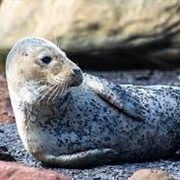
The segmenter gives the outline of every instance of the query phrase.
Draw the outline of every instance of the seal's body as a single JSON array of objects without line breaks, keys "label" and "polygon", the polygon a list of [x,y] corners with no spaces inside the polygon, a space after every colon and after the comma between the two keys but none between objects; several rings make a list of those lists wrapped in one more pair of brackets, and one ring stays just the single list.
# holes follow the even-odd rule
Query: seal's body
[{"label": "seal's body", "polygon": [[26,149],[38,159],[44,163],[66,167],[77,167],[97,165],[114,161],[129,161],[127,162],[164,158],[178,150],[180,135],[180,88],[167,86],[147,86],[117,85],[100,78],[87,74],[83,74],[79,67],[69,60],[61,50],[49,41],[38,38],[27,38],[15,44],[8,56],[6,68],[8,86],[14,111],[18,129],[20,136]]}]

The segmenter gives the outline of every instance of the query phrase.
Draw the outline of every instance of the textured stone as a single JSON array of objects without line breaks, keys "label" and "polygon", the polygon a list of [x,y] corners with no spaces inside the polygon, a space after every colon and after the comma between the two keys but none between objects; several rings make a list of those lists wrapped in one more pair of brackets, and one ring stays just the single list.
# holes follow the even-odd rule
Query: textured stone
[{"label": "textured stone", "polygon": [[0,76],[0,122],[3,123],[1,122],[7,123],[11,123],[15,122],[14,114],[12,108],[9,96],[7,85],[6,79],[2,76]]},{"label": "textured stone", "polygon": [[169,177],[167,173],[161,170],[146,169],[142,169],[137,171],[129,178],[127,179],[130,180],[173,180],[173,178]]},{"label": "textured stone", "polygon": [[[169,1],[159,0],[154,1],[140,0],[137,1],[133,0],[93,0],[89,1],[83,0],[75,0],[47,1],[40,0],[36,1],[16,1],[12,3],[9,1],[3,1],[0,10],[0,43],[1,56],[4,58],[3,53],[7,54],[7,50],[20,38],[27,36],[41,36],[51,40],[57,39],[63,49],[73,55],[77,61],[88,61],[88,57],[92,61],[98,62],[95,57],[99,57],[99,61],[103,64],[107,59],[111,61],[111,65],[121,63],[122,65],[130,63],[136,64],[141,63],[147,64],[148,62],[157,66],[164,67],[168,66],[168,64],[179,63],[180,51],[179,45],[180,37],[179,31],[180,29],[180,0],[174,0]],[[127,56],[130,57],[127,62]],[[53,12],[49,10],[53,8]]]},{"label": "textured stone", "polygon": [[64,175],[51,170],[42,170],[35,168],[28,167],[17,163],[12,162],[8,162],[0,161],[0,179],[3,180],[37,180],[35,179],[42,180],[70,180],[71,178]]}]

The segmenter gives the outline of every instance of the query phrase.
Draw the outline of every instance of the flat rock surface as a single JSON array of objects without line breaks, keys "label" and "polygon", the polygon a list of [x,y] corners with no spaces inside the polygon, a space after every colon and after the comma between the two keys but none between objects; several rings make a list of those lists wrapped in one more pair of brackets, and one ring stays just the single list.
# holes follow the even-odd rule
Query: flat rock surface
[{"label": "flat rock surface", "polygon": [[146,169],[142,169],[137,171],[129,178],[127,179],[130,180],[173,180],[173,178],[169,177],[167,173],[161,170],[156,170]]},{"label": "flat rock surface", "polygon": [[[89,169],[73,169],[51,168],[51,169],[70,176],[76,180],[109,180],[109,179],[114,180],[118,179],[125,180],[129,177],[136,171],[140,169],[158,169],[163,170],[166,172],[176,180],[180,180],[180,161],[173,159],[174,160],[170,159],[166,160],[161,160],[152,162],[138,163],[126,163],[115,165],[102,166]],[[104,77],[117,83],[128,84],[144,84],[142,85],[149,84],[147,85],[157,84],[180,85],[180,69],[172,71],[154,71],[150,70],[136,71],[131,71],[109,72],[104,73],[102,72],[90,72],[93,74]],[[9,160],[12,160],[21,162],[32,167],[41,167],[50,169],[50,168],[42,166],[41,162],[37,162],[30,154],[28,154],[24,148],[17,132],[16,125],[14,124],[0,124],[0,159],[4,159],[4,156],[8,156]]]},{"label": "flat rock surface", "polygon": [[55,171],[43,169],[40,169],[26,166],[19,163],[12,162],[8,162],[0,161],[0,179],[3,180],[71,180],[71,178],[66,176],[63,174],[58,173]]}]

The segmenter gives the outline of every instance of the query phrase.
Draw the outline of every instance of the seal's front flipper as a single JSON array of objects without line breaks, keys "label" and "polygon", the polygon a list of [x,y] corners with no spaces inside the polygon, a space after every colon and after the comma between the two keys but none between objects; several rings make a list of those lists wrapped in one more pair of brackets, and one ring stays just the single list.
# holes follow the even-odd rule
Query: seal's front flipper
[{"label": "seal's front flipper", "polygon": [[97,92],[98,95],[104,100],[108,103],[115,107],[115,108],[119,110],[128,116],[135,120],[140,121],[144,121],[145,119],[145,115],[148,110],[147,110],[145,106],[144,106],[134,97],[133,97],[124,90],[126,89],[120,89],[122,88],[117,86],[117,89],[113,88],[113,90],[109,89],[107,90],[111,93],[110,94],[102,93]]},{"label": "seal's front flipper", "polygon": [[148,109],[137,99],[124,90],[122,90],[120,94],[120,99],[121,97],[124,101],[123,106],[123,112],[127,115],[134,119],[135,120],[140,121],[144,121],[146,118],[146,114],[148,111]]},{"label": "seal's front flipper", "polygon": [[105,101],[113,106],[117,109],[129,116],[135,120],[140,121],[145,120],[145,116],[147,111],[148,111],[145,106],[143,106],[139,100],[134,97],[127,91],[125,87],[122,87],[106,80],[102,78],[100,78],[86,74],[85,73],[84,78],[86,78],[87,83],[92,89],[95,92]]},{"label": "seal's front flipper", "polygon": [[112,104],[117,107],[118,107],[119,110],[123,110],[123,99],[119,98],[119,96],[118,91],[119,93],[121,87],[120,87],[115,84],[111,82],[109,82],[105,79],[97,77],[87,74],[84,73],[84,79],[86,79],[86,81],[85,81],[90,88],[103,99],[108,102]]}]

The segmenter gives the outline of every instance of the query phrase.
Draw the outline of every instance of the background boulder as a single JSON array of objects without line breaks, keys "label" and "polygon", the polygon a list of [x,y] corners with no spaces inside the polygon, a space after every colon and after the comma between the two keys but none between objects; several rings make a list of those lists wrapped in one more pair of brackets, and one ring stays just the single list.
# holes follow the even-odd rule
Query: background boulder
[{"label": "background boulder", "polygon": [[129,66],[134,68],[140,66],[154,66],[162,68],[180,64],[180,50],[179,46],[180,36],[180,0],[165,1],[161,0],[152,1],[142,0],[102,0],[104,1],[94,0],[89,1],[83,0],[74,0],[48,1],[38,0],[36,1],[7,1],[2,1],[0,9],[0,42],[1,59],[3,59],[11,47],[17,40],[26,36],[40,36],[55,41],[76,61],[84,67],[98,67],[103,68],[108,67],[122,67]]}]

